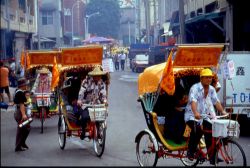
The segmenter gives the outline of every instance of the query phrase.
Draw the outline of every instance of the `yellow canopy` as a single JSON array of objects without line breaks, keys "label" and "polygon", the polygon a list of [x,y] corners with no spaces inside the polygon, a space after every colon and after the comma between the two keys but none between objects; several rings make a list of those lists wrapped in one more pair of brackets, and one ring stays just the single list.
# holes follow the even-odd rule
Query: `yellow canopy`
[{"label": "yellow canopy", "polygon": [[138,82],[138,89],[139,95],[142,95],[144,93],[149,93],[157,91],[157,88],[163,72],[164,68],[166,64],[165,62],[163,63],[152,66],[149,67],[144,70],[144,72],[139,75]]}]

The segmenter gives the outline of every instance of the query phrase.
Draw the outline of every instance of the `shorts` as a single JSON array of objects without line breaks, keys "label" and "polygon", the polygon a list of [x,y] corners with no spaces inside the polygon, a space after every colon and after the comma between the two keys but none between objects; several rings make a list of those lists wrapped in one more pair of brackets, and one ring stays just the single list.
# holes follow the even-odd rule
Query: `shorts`
[{"label": "shorts", "polygon": [[4,86],[6,87],[0,87],[0,93],[4,93],[2,92],[5,91],[5,93],[9,94],[10,93],[9,88],[9,86]]}]

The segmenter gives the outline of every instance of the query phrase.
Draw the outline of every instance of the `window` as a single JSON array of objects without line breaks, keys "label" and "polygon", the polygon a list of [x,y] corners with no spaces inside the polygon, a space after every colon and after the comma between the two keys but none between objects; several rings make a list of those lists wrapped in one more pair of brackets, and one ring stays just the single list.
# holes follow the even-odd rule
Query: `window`
[{"label": "window", "polygon": [[17,1],[19,2],[19,9],[23,10],[23,12],[26,12],[26,4],[25,0],[21,0]]},{"label": "window", "polygon": [[51,11],[43,11],[42,14],[42,25],[48,25],[53,24],[53,12]]}]

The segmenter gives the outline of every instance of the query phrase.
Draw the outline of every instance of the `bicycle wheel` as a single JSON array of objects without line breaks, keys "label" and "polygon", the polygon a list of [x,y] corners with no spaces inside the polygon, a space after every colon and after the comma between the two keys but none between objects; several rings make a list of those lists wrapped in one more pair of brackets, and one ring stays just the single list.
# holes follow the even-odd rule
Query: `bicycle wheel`
[{"label": "bicycle wheel", "polygon": [[40,115],[41,125],[41,133],[43,133],[44,126],[44,122],[45,118],[44,116],[46,112],[46,111],[45,107],[41,107]]},{"label": "bicycle wheel", "polygon": [[65,120],[63,116],[64,115],[60,115],[59,117],[58,124],[58,130],[59,140],[58,138],[60,148],[63,150],[65,148],[66,140],[66,125]]},{"label": "bicycle wheel", "polygon": [[94,133],[95,135],[93,141],[94,150],[97,156],[100,157],[101,157],[104,151],[105,146],[106,134],[106,130],[105,123],[103,122],[97,122],[95,125],[95,133]]},{"label": "bicycle wheel", "polygon": [[[247,166],[246,157],[244,152],[242,148],[237,142],[232,139],[222,139],[221,142],[222,145],[221,146],[217,151],[216,154],[215,164],[218,166],[239,166],[237,167],[245,166],[243,167]],[[219,158],[225,161],[223,162],[218,162],[218,158]]]},{"label": "bicycle wheel", "polygon": [[156,148],[153,142],[151,135],[147,132],[143,132],[140,136],[137,142],[136,143],[136,153],[138,162],[140,166],[156,166],[158,159],[157,151],[155,150]]},{"label": "bicycle wheel", "polygon": [[197,166],[198,162],[199,164],[199,158],[198,160],[196,156],[193,160],[190,160],[187,156],[187,150],[186,150],[184,151],[183,152],[183,157],[181,158],[180,159],[182,163],[186,166],[190,167],[194,167]]}]

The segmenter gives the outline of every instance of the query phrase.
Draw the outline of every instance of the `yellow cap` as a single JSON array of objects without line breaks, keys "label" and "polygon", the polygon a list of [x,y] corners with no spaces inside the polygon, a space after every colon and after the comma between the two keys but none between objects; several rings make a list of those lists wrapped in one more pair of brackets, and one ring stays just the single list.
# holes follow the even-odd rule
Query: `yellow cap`
[{"label": "yellow cap", "polygon": [[212,71],[210,69],[206,68],[206,69],[201,70],[200,75],[200,77],[205,76],[211,76],[212,78],[213,74]]}]

